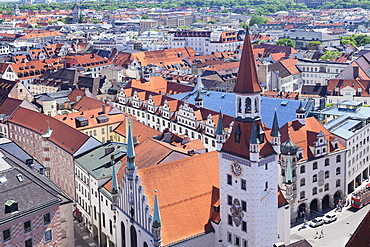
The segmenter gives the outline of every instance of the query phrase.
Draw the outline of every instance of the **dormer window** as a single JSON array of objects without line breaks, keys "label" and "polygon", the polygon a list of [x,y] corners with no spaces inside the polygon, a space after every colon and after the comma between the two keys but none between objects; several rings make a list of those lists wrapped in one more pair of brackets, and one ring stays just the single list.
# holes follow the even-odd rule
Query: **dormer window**
[{"label": "dormer window", "polygon": [[5,204],[5,214],[10,213],[17,212],[18,210],[18,202],[17,202],[13,200],[8,200]]}]

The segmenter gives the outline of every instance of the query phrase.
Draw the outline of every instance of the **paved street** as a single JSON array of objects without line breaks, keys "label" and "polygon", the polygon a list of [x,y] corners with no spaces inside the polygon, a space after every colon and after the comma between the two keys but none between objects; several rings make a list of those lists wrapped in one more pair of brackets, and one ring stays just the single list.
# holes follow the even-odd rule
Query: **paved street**
[{"label": "paved street", "polygon": [[83,226],[75,220],[74,221],[74,229],[75,243],[75,247],[87,247],[98,246],[89,235],[84,230]]},{"label": "paved street", "polygon": [[[341,212],[336,213],[338,218],[337,221],[315,228],[312,228],[308,226],[302,230],[302,224],[296,226],[291,229],[291,243],[304,238],[308,241],[315,247],[320,247],[324,246],[329,247],[335,246],[336,247],[341,247],[345,245],[349,239],[350,234],[354,232],[366,214],[370,209],[370,205],[368,205],[357,211],[349,207],[344,207]],[[322,228],[324,232],[324,238],[319,239],[315,239],[316,229],[320,232]],[[334,208],[333,210],[330,212],[334,212]]]}]

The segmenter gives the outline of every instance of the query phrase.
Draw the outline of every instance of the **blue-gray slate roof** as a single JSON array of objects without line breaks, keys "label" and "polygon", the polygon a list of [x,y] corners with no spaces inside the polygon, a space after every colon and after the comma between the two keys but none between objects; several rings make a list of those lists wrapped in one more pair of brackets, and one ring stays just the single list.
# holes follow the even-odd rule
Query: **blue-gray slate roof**
[{"label": "blue-gray slate roof", "polygon": [[[262,117],[262,121],[268,128],[272,128],[274,113],[274,109],[276,109],[278,119],[279,127],[280,127],[287,123],[296,119],[296,109],[299,107],[300,101],[296,100],[280,98],[262,97],[262,108],[261,113]],[[235,115],[235,94],[231,93],[212,91],[202,91],[201,96],[203,99],[203,107],[217,112],[221,109],[222,113],[234,117]],[[197,93],[190,94],[188,93],[182,93],[178,94],[170,95],[170,97],[180,100],[186,99],[190,104],[195,104],[195,98],[197,97]],[[302,101],[302,105],[306,110],[306,115],[307,117],[313,106],[313,101]]]}]

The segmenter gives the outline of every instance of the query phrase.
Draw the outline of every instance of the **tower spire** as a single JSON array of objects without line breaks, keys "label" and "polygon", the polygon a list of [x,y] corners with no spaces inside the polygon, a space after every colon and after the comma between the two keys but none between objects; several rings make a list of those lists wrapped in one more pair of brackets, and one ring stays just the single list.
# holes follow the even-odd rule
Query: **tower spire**
[{"label": "tower spire", "polygon": [[116,194],[118,193],[118,189],[117,174],[116,168],[114,164],[112,164],[112,194]]},{"label": "tower spire", "polygon": [[256,69],[255,62],[253,54],[251,41],[248,29],[246,34],[243,46],[237,80],[236,84],[234,88],[234,92],[241,93],[258,93],[262,92],[258,79]]},{"label": "tower spire", "polygon": [[222,115],[221,110],[220,108],[216,132],[216,150],[219,151],[222,149],[223,144],[225,141],[225,133],[226,135],[224,128]]},{"label": "tower spire", "polygon": [[286,178],[285,180],[286,184],[291,184],[292,182],[292,171],[291,160],[290,153],[288,153],[287,161],[287,165]]},{"label": "tower spire", "polygon": [[271,143],[275,152],[279,154],[280,154],[281,135],[280,133],[278,121],[277,116],[276,109],[275,109],[273,122],[272,126],[272,130],[270,134],[271,138]]},{"label": "tower spire", "polygon": [[127,170],[126,172],[127,176],[129,182],[130,180],[130,186],[132,186],[133,178],[134,178],[135,164],[135,156],[133,140],[132,133],[131,124],[131,120],[128,120],[128,125],[127,144],[127,154],[126,152],[127,160]]},{"label": "tower spire", "polygon": [[157,194],[155,189],[154,202],[154,210],[153,221],[152,230],[154,237],[154,246],[156,247],[160,247],[161,245],[161,220],[159,206]]}]

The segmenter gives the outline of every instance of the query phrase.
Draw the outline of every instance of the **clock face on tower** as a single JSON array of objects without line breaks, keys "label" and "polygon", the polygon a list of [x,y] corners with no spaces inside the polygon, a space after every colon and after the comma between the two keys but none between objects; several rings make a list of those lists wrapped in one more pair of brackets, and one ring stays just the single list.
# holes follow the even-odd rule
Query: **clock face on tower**
[{"label": "clock face on tower", "polygon": [[235,161],[234,160],[231,164],[230,168],[231,172],[234,176],[238,177],[242,175],[242,169],[240,165],[241,164],[239,164]]}]

